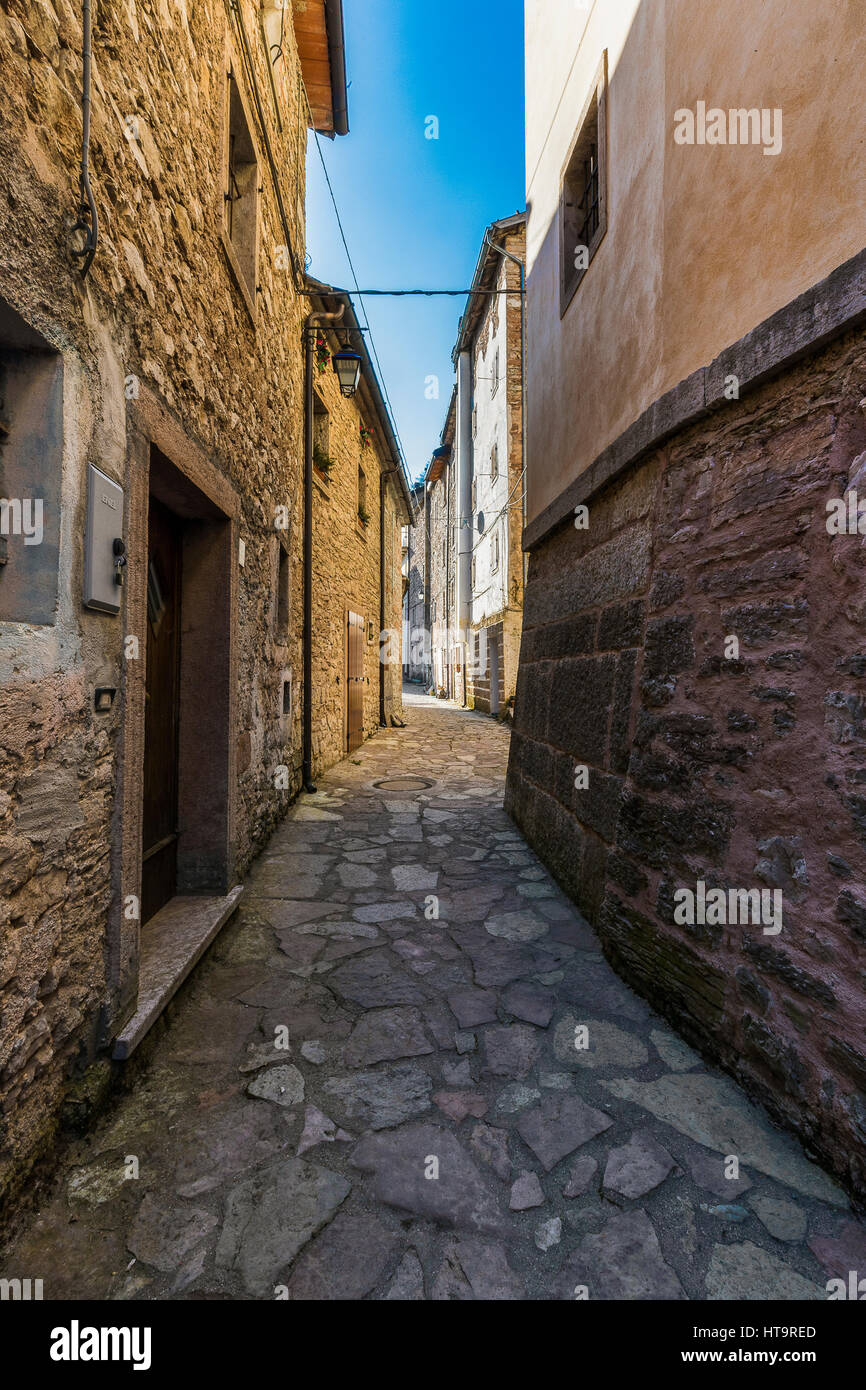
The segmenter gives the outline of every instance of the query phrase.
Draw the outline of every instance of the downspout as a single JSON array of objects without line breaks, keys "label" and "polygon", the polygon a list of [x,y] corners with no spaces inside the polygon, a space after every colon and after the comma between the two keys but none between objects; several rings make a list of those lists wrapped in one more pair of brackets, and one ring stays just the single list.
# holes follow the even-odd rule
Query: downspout
[{"label": "downspout", "polygon": [[446,505],[445,509],[446,537],[445,588],[446,645],[445,649],[446,667],[446,698],[452,698],[451,651],[450,596],[451,536],[452,529],[451,516],[451,464],[449,460],[446,482]]},{"label": "downspout", "polygon": [[[386,593],[385,513],[385,505],[388,479],[398,473],[397,465],[393,464],[380,473],[380,696],[380,727],[388,727],[385,711],[385,664],[382,660],[381,633],[386,631],[385,625],[387,616]],[[391,727],[405,727],[405,722],[395,717],[392,710]],[[400,669],[402,690],[402,650]],[[390,636],[387,649],[391,650]],[[408,519],[411,523],[412,515],[410,511]],[[411,524],[409,534],[411,539]]]},{"label": "downspout", "polygon": [[379,487],[379,521],[380,537],[379,541],[380,589],[380,601],[379,624],[380,631],[379,648],[379,685],[380,727],[386,727],[385,664],[382,658],[382,635],[385,631],[386,613],[385,572],[385,497],[387,473],[380,470]]},{"label": "downspout", "polygon": [[[406,597],[408,645],[405,677],[408,681],[411,668],[411,638],[412,616],[412,545],[413,527],[410,522],[407,533],[407,593]],[[401,667],[401,680],[404,674]],[[401,569],[401,582],[402,580],[402,567]]]},{"label": "downspout", "polygon": [[312,775],[312,591],[313,525],[313,361],[315,326],[320,322],[335,323],[343,317],[346,304],[333,313],[317,312],[310,313],[305,322],[305,404],[304,437],[304,520],[303,543],[304,575],[303,650],[303,681],[304,687],[302,784],[305,791],[313,794],[316,790]]},{"label": "downspout", "polygon": [[432,484],[425,481],[424,508],[424,622],[425,644],[429,634],[429,645],[430,659],[429,672],[425,661],[424,665],[425,673],[429,674],[428,690],[434,688],[433,639],[432,626],[430,588],[432,575],[430,549],[430,501]]}]

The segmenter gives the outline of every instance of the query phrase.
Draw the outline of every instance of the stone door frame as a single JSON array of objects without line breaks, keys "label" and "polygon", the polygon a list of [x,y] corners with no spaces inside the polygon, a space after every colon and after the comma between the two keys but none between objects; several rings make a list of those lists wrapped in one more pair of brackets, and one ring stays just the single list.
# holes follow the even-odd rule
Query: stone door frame
[{"label": "stone door frame", "polygon": [[[181,815],[196,845],[192,863],[177,891],[193,891],[196,872],[206,881],[198,887],[225,893],[234,881],[236,856],[236,762],[240,500],[234,488],[153,392],[140,383],[138,400],[127,402],[127,579],[124,604],[123,644],[138,638],[138,658],[122,658],[123,715],[114,813],[113,890],[107,942],[107,997],[102,1030],[107,1039],[136,1011],[142,926],[134,911],[141,898],[142,787],[144,764],[148,511],[152,482],[152,460],[162,456],[190,497],[200,496],[202,521],[214,523],[220,532],[203,558],[205,571],[200,584],[184,595],[187,607],[181,623],[188,647],[182,654],[181,695],[191,707],[200,702],[204,714],[215,706],[213,717],[192,721],[179,760],[181,781],[201,768],[215,794],[185,802],[180,788]],[[216,581],[227,620],[217,652],[207,638],[196,639],[196,611],[211,602]],[[207,701],[217,680],[216,701]]]}]

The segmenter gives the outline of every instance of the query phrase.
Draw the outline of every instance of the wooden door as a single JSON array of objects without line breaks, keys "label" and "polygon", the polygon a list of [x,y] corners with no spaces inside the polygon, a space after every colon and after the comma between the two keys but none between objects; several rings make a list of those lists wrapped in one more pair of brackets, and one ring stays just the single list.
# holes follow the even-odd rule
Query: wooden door
[{"label": "wooden door", "polygon": [[347,620],[346,647],[346,712],[347,750],[350,754],[362,745],[363,737],[364,683],[364,618],[349,611]]},{"label": "wooden door", "polygon": [[177,877],[178,761],[181,560],[179,519],[153,497],[149,507],[145,737],[143,793],[143,852],[141,921],[146,922],[175,894]]}]

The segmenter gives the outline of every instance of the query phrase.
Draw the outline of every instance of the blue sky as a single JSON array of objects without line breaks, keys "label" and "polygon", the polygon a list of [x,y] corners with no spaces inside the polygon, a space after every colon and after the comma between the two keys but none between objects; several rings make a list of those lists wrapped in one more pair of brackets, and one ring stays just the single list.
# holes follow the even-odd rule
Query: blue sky
[{"label": "blue sky", "polygon": [[[524,207],[523,52],[523,0],[498,0],[494,5],[457,0],[344,0],[348,73],[350,135],[337,141],[320,140],[360,288],[469,288],[485,226]],[[439,440],[453,380],[450,356],[464,299],[366,299],[365,304],[411,478],[421,474]],[[311,275],[351,289],[351,277],[313,138],[308,155],[308,249]],[[425,399],[425,379],[438,375],[440,399]],[[424,138],[427,117],[439,118],[439,140]]]}]

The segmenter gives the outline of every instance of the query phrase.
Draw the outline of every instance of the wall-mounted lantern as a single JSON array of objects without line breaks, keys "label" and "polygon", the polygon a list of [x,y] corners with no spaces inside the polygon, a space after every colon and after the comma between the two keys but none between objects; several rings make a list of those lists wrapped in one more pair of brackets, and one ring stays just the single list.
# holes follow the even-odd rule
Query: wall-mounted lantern
[{"label": "wall-mounted lantern", "polygon": [[338,378],[342,395],[346,397],[351,397],[355,394],[360,381],[362,361],[360,355],[344,348],[333,355],[333,366]]}]

